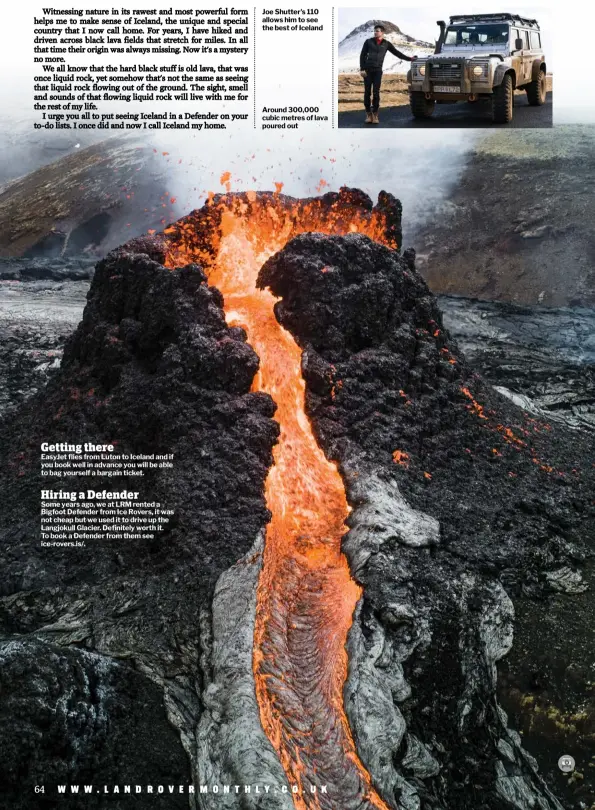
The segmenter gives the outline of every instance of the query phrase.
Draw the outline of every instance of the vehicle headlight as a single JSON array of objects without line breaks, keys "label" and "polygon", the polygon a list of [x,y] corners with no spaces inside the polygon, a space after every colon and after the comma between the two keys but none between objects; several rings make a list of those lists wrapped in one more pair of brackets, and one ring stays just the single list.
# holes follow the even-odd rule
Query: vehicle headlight
[{"label": "vehicle headlight", "polygon": [[479,65],[477,65],[472,68],[472,74],[475,76],[479,76],[483,75],[483,67]]},{"label": "vehicle headlight", "polygon": [[426,69],[425,65],[421,64],[423,65],[418,65],[417,68],[418,71],[421,76],[425,76],[426,70]]}]

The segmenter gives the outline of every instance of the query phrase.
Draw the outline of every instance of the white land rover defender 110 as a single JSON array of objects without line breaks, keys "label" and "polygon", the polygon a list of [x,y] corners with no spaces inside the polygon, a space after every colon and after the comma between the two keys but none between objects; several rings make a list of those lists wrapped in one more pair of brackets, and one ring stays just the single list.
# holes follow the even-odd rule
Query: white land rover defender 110
[{"label": "white land rover defender 110", "polygon": [[429,57],[416,59],[407,75],[412,115],[417,118],[426,118],[432,115],[436,103],[453,103],[459,101],[491,100],[493,122],[506,124],[512,120],[514,92],[519,89],[526,91],[529,104],[535,106],[544,105],[547,94],[546,63],[541,41],[540,29],[536,20],[507,13],[496,14],[475,14],[451,16],[449,25],[439,20],[440,35],[436,45],[435,54]]}]

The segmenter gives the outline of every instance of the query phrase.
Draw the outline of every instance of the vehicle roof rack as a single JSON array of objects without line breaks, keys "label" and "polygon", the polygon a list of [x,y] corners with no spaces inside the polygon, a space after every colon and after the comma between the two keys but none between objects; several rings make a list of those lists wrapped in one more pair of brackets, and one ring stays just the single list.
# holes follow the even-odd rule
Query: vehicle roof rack
[{"label": "vehicle roof rack", "polygon": [[470,14],[458,15],[450,15],[450,24],[466,22],[481,22],[513,21],[525,26],[532,27],[539,29],[539,25],[537,20],[523,17],[519,15],[504,12],[502,13]]}]

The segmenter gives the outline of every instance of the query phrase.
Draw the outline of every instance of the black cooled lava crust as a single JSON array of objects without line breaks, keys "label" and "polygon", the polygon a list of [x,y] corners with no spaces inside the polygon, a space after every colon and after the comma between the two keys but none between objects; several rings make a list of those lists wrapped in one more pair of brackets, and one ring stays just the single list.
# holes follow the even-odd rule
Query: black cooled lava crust
[{"label": "black cooled lava crust", "polygon": [[[504,808],[508,805],[493,791],[495,746],[501,724],[488,672],[482,672],[481,661],[465,660],[465,646],[472,652],[486,603],[483,586],[498,580],[512,597],[526,594],[547,604],[545,571],[577,567],[593,547],[593,489],[592,442],[588,434],[542,423],[503,398],[470,369],[444,327],[435,298],[415,269],[413,250],[403,256],[358,234],[338,238],[304,233],[264,265],[257,282],[281,298],[276,307],[277,320],[293,334],[303,350],[302,368],[306,384],[306,408],[321,446],[343,471],[351,504],[357,509],[357,474],[372,471],[382,479],[395,481],[409,504],[440,521],[440,544],[422,550],[389,539],[358,573],[364,589],[363,629],[371,616],[380,621],[394,645],[414,631],[407,619],[391,620],[395,604],[408,602],[429,618],[432,639],[404,664],[413,695],[400,707],[410,730],[430,745],[441,766],[440,775],[422,782],[404,768],[401,772],[412,778],[427,806],[455,809]],[[475,683],[468,714],[461,714],[467,676]],[[518,762],[509,766],[509,777],[526,769]],[[474,584],[468,594],[463,583],[471,576]],[[402,747],[396,759],[401,762],[406,749]]]},{"label": "black cooled lava crust", "polygon": [[[0,782],[27,799],[27,807],[46,806],[32,790],[45,770],[47,790],[53,777],[83,782],[94,770],[106,783],[117,784],[132,771],[119,760],[129,758],[117,735],[126,733],[140,747],[134,781],[147,785],[165,771],[155,765],[161,749],[153,737],[169,739],[172,761],[171,778],[178,780],[181,769],[190,780],[189,764],[178,737],[166,720],[162,691],[136,670],[140,660],[159,681],[179,686],[179,695],[194,695],[194,711],[200,713],[198,659],[209,642],[203,614],[210,605],[216,578],[249,550],[269,517],[262,490],[278,431],[271,397],[249,391],[259,360],[240,330],[226,326],[220,293],[207,285],[204,273],[196,264],[172,271],[163,267],[158,242],[146,241],[132,250],[117,250],[98,264],[81,324],[66,345],[62,366],[46,389],[27,403],[21,414],[1,424],[0,634],[10,646],[11,665],[4,668],[0,699],[11,721],[0,724]],[[86,541],[86,548],[40,548],[39,519],[40,489],[140,491],[140,501],[158,501],[176,513],[156,539]],[[40,442],[116,443],[117,452],[132,454],[173,454],[173,468],[145,470],[144,477],[40,477]],[[52,731],[51,716],[64,694],[72,694],[72,711],[83,711],[85,702],[102,709],[105,722],[114,726],[114,755],[107,756],[101,723],[61,731],[52,745],[36,729]],[[101,653],[92,659],[49,646],[47,662],[40,671],[23,639],[27,633]],[[154,721],[154,736],[145,732],[131,704],[130,691],[134,686]],[[68,752],[65,740],[68,735],[81,738],[77,757],[61,770],[50,766],[49,758]],[[115,695],[102,699],[95,697],[91,686],[102,666]],[[146,797],[139,797],[139,806],[159,806]],[[30,764],[15,771],[17,760]],[[111,656],[124,659],[118,667]]]}]

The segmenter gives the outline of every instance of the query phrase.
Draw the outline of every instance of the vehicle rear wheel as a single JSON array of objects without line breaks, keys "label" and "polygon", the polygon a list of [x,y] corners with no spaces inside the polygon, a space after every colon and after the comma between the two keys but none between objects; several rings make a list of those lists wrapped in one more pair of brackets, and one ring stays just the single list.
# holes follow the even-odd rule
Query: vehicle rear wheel
[{"label": "vehicle rear wheel", "polygon": [[531,106],[541,106],[545,103],[547,95],[547,81],[545,72],[540,69],[539,77],[528,85],[526,89],[528,102]]},{"label": "vehicle rear wheel", "polygon": [[494,123],[509,123],[513,117],[513,104],[514,92],[512,78],[509,74],[505,75],[501,84],[494,89],[492,97],[492,116]]},{"label": "vehicle rear wheel", "polygon": [[435,101],[431,99],[426,99],[424,93],[416,91],[410,93],[410,105],[412,114],[416,118],[428,118],[432,116],[435,106]]}]

